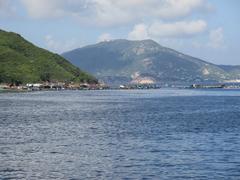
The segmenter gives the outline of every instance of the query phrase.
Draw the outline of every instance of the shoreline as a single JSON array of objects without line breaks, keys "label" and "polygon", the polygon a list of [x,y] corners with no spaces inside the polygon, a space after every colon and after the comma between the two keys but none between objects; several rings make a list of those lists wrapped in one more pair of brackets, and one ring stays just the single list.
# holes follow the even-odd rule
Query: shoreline
[{"label": "shoreline", "polygon": [[214,90],[231,91],[235,91],[240,90],[240,88],[187,88],[171,87],[165,88],[167,87],[161,87],[163,88],[153,89],[155,88],[149,89],[125,89],[117,88],[99,89],[63,89],[53,90],[55,89],[49,90],[46,89],[42,90],[27,90],[5,89],[0,89],[0,94],[9,93],[24,93],[41,92],[55,92],[72,91],[126,91],[143,90],[162,90],[166,89],[177,90],[184,90],[182,89],[189,90]]}]

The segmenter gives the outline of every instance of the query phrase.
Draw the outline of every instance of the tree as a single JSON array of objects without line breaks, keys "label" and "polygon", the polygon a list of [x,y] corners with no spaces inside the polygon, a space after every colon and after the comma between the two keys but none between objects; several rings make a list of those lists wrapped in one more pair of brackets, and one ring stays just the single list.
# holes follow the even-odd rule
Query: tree
[{"label": "tree", "polygon": [[51,78],[51,74],[49,72],[45,72],[41,74],[40,77],[41,81],[45,81],[46,83],[46,81],[50,82]]}]

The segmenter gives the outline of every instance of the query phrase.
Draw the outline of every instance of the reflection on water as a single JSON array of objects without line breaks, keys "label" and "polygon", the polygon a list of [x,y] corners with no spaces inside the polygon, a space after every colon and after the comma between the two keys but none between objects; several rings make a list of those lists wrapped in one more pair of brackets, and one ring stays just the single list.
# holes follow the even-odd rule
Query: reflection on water
[{"label": "reflection on water", "polygon": [[240,91],[232,91],[163,90],[132,90],[128,91],[74,91],[52,92],[40,92],[16,94],[0,94],[0,179],[81,179],[85,178],[104,179],[119,179],[126,178],[141,179],[145,178],[156,179],[239,179],[240,172]]}]

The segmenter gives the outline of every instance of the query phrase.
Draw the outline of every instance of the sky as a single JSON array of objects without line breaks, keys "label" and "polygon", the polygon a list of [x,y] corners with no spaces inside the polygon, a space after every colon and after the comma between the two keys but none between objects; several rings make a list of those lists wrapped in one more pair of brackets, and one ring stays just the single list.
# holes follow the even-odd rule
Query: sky
[{"label": "sky", "polygon": [[240,65],[240,0],[119,0],[20,0],[0,0],[0,29],[18,33],[28,40],[41,47],[60,54],[67,51],[103,41],[118,39],[140,40],[147,39],[153,39],[161,45],[174,49],[186,54],[217,64],[221,64]]}]

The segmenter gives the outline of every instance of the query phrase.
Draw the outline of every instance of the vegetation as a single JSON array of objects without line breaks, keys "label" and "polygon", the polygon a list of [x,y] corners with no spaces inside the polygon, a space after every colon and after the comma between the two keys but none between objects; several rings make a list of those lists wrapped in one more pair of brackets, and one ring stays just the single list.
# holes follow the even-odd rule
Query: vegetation
[{"label": "vegetation", "polygon": [[79,67],[83,68],[108,84],[114,83],[115,84],[127,84],[130,82],[138,82],[144,80],[149,80],[161,83],[187,83],[212,82],[221,82],[231,80],[240,80],[240,66],[221,66],[210,63],[197,58],[192,57],[160,45],[152,40],[134,41],[125,40],[121,39],[122,40],[115,40],[103,42],[64,53],[63,56],[65,58],[75,65]]},{"label": "vegetation", "polygon": [[19,35],[11,32],[7,32],[0,30],[0,83],[12,83],[19,84],[31,82],[31,83],[38,82],[48,81],[75,82],[81,82],[96,83],[97,81],[94,77],[82,71],[70,63],[62,57],[58,55],[37,47],[31,43],[27,41]]}]

